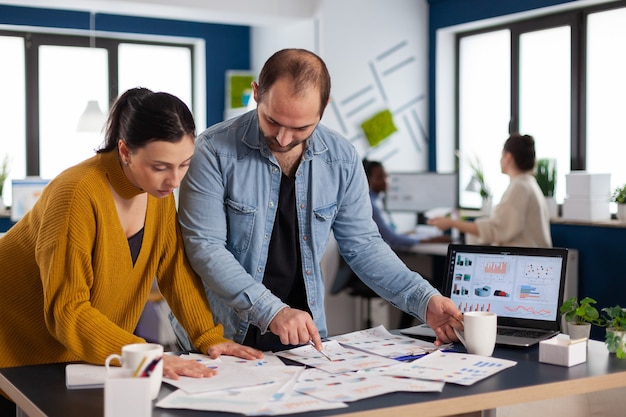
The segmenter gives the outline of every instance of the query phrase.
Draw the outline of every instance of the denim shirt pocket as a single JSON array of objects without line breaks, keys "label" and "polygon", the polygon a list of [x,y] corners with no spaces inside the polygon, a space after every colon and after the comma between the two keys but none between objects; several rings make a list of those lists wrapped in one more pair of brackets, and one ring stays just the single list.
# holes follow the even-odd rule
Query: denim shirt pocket
[{"label": "denim shirt pocket", "polygon": [[329,237],[333,222],[337,212],[337,206],[336,201],[326,206],[312,209],[315,220],[313,224],[313,232],[316,238],[314,241],[316,245],[323,245],[318,248],[323,252]]},{"label": "denim shirt pocket", "polygon": [[240,253],[248,250],[251,241],[256,211],[256,207],[246,205],[237,202],[230,199],[226,199],[227,223],[227,248],[233,252]]}]

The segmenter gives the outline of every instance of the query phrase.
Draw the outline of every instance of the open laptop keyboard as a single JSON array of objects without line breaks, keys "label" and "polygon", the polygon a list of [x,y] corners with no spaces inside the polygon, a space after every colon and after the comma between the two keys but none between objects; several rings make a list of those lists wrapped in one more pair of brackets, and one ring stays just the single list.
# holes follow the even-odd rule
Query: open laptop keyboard
[{"label": "open laptop keyboard", "polygon": [[544,336],[548,333],[544,331],[523,329],[510,328],[506,328],[498,327],[497,332],[498,335],[511,336],[529,338],[539,338]]}]

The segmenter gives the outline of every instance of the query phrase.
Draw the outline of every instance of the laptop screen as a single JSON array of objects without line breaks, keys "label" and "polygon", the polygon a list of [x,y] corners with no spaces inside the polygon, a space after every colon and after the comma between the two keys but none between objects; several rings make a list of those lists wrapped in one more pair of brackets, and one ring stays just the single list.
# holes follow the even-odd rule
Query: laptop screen
[{"label": "laptop screen", "polygon": [[563,297],[567,257],[567,249],[559,248],[533,248],[463,245],[452,245],[448,247],[447,274],[445,278],[445,294],[452,299],[461,311],[492,311],[498,314],[498,325],[555,330],[559,330],[560,316],[558,309]]}]

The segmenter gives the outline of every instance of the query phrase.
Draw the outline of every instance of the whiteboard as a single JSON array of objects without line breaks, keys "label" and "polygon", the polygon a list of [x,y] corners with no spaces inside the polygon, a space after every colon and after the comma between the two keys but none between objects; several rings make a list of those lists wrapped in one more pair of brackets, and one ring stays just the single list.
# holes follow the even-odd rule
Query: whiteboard
[{"label": "whiteboard", "polygon": [[401,211],[422,212],[436,208],[456,208],[458,205],[458,196],[457,177],[456,173],[419,172],[420,173],[392,173],[388,174],[388,188],[386,198],[386,208],[390,211]]}]

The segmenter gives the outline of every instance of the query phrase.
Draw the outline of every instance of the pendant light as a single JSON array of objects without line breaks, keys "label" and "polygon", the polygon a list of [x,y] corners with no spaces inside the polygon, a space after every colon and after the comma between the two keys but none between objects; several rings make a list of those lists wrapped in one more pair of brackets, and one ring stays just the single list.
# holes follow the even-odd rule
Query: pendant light
[{"label": "pendant light", "polygon": [[[100,108],[98,102],[95,100],[89,100],[84,110],[79,119],[77,127],[77,131],[82,132],[99,132],[103,127],[106,120],[106,117]],[[95,12],[90,12],[90,48],[95,48]]]}]

